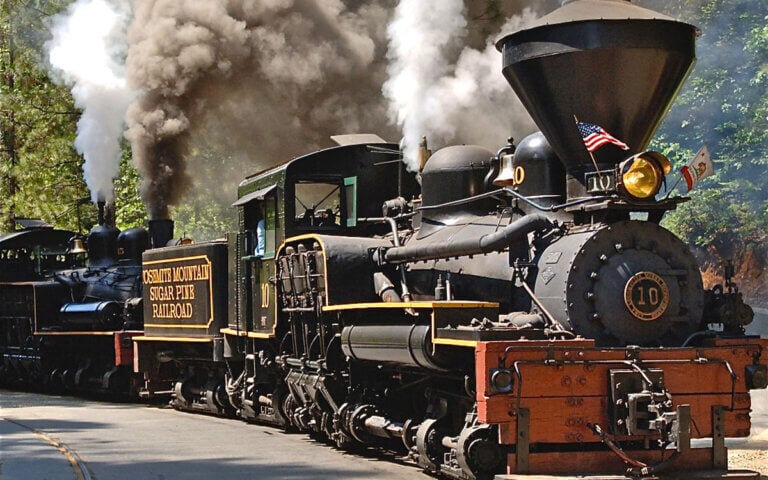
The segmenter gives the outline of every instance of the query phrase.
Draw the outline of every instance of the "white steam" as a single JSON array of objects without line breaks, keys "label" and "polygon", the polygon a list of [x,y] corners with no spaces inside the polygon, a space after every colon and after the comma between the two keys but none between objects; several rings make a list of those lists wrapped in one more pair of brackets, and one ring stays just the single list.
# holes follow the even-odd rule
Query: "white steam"
[{"label": "white steam", "polygon": [[[534,124],[504,78],[501,73],[501,57],[493,42],[498,35],[489,37],[483,50],[464,48],[457,57],[450,49],[464,36],[467,24],[461,0],[441,1],[401,0],[389,29],[389,48],[388,53],[390,78],[384,85],[383,92],[388,100],[391,120],[402,127],[404,154],[410,169],[415,170],[416,151],[421,137],[426,135],[432,146],[455,142],[474,143],[489,146],[499,145],[510,135],[520,138],[536,130]],[[537,15],[527,7],[520,15],[513,16],[504,24],[499,33],[511,32],[536,19]],[[454,63],[449,58],[458,58]]]},{"label": "white steam", "polygon": [[86,182],[90,190],[93,201],[111,201],[114,194],[113,180],[118,176],[121,150],[120,143],[122,136],[125,112],[134,95],[127,89],[124,73],[125,31],[130,18],[130,11],[119,4],[105,0],[79,0],[71,5],[65,13],[54,17],[52,30],[53,38],[47,45],[49,60],[56,78],[71,87],[76,106],[84,110],[79,121],[75,147],[85,160],[83,167]]},{"label": "white steam", "polygon": [[416,159],[420,136],[428,133],[430,120],[435,117],[429,107],[431,89],[450,69],[448,49],[467,33],[463,0],[401,0],[396,8],[394,17],[388,28],[389,49],[388,56],[390,63],[388,68],[389,78],[382,89],[390,104],[390,118],[402,127],[404,156],[411,170],[417,170]]}]

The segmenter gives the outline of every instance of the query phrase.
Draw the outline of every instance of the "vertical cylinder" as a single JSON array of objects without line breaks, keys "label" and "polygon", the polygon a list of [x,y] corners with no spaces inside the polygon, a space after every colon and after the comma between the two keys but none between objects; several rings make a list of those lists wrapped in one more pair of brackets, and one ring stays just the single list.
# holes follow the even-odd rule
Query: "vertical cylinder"
[{"label": "vertical cylinder", "polygon": [[174,233],[174,221],[167,219],[162,219],[158,220],[149,220],[149,231],[153,248],[158,248],[166,246],[173,237]]}]

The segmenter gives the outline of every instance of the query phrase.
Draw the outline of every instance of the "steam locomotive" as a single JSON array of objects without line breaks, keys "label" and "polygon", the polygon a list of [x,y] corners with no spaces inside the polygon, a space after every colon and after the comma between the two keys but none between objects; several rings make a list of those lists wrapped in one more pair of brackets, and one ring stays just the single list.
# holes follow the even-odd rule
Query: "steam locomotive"
[{"label": "steam locomotive", "polygon": [[16,232],[0,235],[0,332],[2,359],[0,366],[0,382],[9,385],[25,384],[52,389],[128,393],[134,376],[132,361],[132,336],[142,334],[141,299],[141,254],[150,245],[146,230],[136,227],[121,232],[104,220],[102,207],[98,225],[89,233],[87,251],[82,236],[75,232],[55,229],[42,221],[16,219],[24,227]]},{"label": "steam locomotive", "polygon": [[[235,416],[325,438],[341,447],[372,446],[404,450],[424,469],[457,479],[524,478],[528,475],[621,475],[656,478],[669,471],[678,478],[728,470],[725,437],[747,437],[750,431],[750,390],[767,387],[766,340],[744,335],[753,313],[733,287],[704,290],[695,259],[685,244],[659,224],[664,214],[689,198],[658,195],[671,166],[666,156],[645,149],[694,62],[695,27],[620,0],[576,0],[496,43],[503,56],[503,73],[541,130],[515,144],[511,141],[496,152],[469,145],[446,147],[430,155],[424,144],[419,179],[404,171],[398,146],[364,135],[337,137],[338,146],[306,155],[244,179],[237,192],[238,230],[219,241],[174,246],[171,220],[151,220],[149,230],[119,232],[104,221],[88,237],[89,265],[78,264],[78,249],[61,247],[72,233],[48,230],[50,241],[24,256],[37,269],[27,279],[4,267],[0,319],[3,358],[0,376],[6,381],[24,378],[61,387],[123,391],[146,397],[168,394],[177,409]],[[731,472],[729,478],[760,478],[755,472]],[[39,263],[53,254],[60,264]],[[710,438],[704,447],[691,440]]]}]

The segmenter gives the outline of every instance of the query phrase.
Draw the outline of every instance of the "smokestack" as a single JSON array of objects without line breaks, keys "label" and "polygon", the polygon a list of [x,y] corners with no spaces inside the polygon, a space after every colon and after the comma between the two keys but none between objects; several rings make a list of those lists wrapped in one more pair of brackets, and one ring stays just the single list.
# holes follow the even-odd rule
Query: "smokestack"
[{"label": "smokestack", "polygon": [[167,219],[162,219],[158,220],[149,220],[149,232],[151,240],[151,244],[152,248],[158,248],[166,246],[173,237],[174,235],[174,221]]},{"label": "smokestack", "polygon": [[102,266],[113,265],[117,260],[117,237],[121,231],[114,226],[114,202],[97,201],[98,215],[98,224],[92,228],[88,236],[88,250],[89,264],[92,266]]},{"label": "smokestack", "polygon": [[568,198],[585,196],[584,174],[595,169],[574,120],[599,125],[630,147],[628,153],[610,144],[594,153],[600,169],[608,169],[630,155],[645,150],[694,63],[697,28],[625,1],[613,0],[576,0],[564,5],[526,29],[507,35],[496,44],[503,56],[503,73],[568,171]]},{"label": "smokestack", "polygon": [[105,222],[105,210],[106,202],[100,199],[97,203],[98,211],[98,215],[97,224],[101,226],[104,226]]}]

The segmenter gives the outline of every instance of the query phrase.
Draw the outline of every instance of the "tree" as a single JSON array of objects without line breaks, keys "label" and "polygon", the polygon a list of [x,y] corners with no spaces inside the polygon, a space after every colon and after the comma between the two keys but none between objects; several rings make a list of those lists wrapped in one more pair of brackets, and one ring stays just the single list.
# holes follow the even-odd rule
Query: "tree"
[{"label": "tree", "polygon": [[125,139],[123,145],[119,176],[115,181],[116,215],[116,223],[118,228],[122,229],[141,226],[147,224],[147,212],[145,207],[141,200],[139,190],[140,179],[138,172],[131,164],[131,153],[130,146]]},{"label": "tree", "polygon": [[657,137],[656,146],[665,150],[676,158],[678,166],[682,166],[703,143],[707,143],[715,162],[715,175],[691,193],[692,200],[665,218],[665,224],[680,234],[692,244],[707,244],[720,234],[735,233],[749,241],[763,239],[768,228],[768,191],[765,187],[765,173],[768,166],[768,29],[766,23],[768,4],[749,0],[688,0],[671,4],[675,12],[694,16],[685,20],[697,25],[703,31],[698,43],[698,62],[689,81],[671,110]]},{"label": "tree", "polygon": [[[0,119],[0,131],[2,135],[2,150],[0,154],[0,187],[2,191],[1,215],[5,232],[14,227],[13,219],[19,217],[39,217],[60,227],[76,229],[80,226],[76,214],[88,193],[81,173],[82,160],[74,150],[73,143],[78,112],[69,93],[65,88],[55,85],[41,67],[44,63],[43,46],[48,37],[47,20],[65,5],[67,1],[5,0],[0,5]],[[93,209],[83,209],[80,219],[94,217]]]},{"label": "tree", "polygon": [[3,180],[2,185],[2,196],[5,200],[3,204],[3,219],[2,223],[6,230],[13,225],[15,214],[14,196],[17,190],[17,184],[15,174],[18,158],[16,144],[16,115],[11,103],[6,100],[6,92],[13,93],[16,88],[16,77],[14,69],[16,62],[16,47],[14,39],[14,26],[10,16],[0,26],[0,52],[2,59],[0,66],[0,91],[3,95],[3,103],[4,107],[1,112],[0,123],[0,143],[3,163],[1,171]]}]

